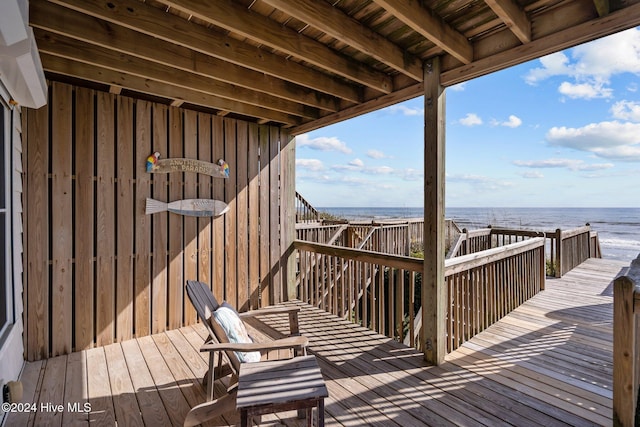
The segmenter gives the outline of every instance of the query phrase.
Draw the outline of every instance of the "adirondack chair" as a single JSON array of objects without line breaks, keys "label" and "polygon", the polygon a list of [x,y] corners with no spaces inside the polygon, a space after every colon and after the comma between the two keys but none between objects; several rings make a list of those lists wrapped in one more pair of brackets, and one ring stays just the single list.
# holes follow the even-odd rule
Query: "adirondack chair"
[{"label": "adirondack chair", "polygon": [[[248,352],[258,352],[289,349],[293,351],[295,356],[306,355],[306,348],[308,344],[308,339],[299,335],[298,317],[299,307],[269,307],[261,309],[237,314],[240,319],[272,314],[289,314],[290,336],[285,338],[261,343],[254,342],[242,343],[230,342],[230,338],[224,328],[215,318],[216,311],[222,308],[231,309],[227,303],[219,304],[206,284],[198,281],[187,281],[186,290],[190,300],[209,332],[209,337],[201,347],[200,351],[209,353],[209,369],[203,379],[207,392],[207,401],[192,408],[184,421],[184,426],[194,426],[216,417],[236,410],[236,393],[242,355]],[[230,376],[224,396],[214,399],[214,383],[217,378],[221,378]],[[217,313],[229,313],[225,309]]]}]

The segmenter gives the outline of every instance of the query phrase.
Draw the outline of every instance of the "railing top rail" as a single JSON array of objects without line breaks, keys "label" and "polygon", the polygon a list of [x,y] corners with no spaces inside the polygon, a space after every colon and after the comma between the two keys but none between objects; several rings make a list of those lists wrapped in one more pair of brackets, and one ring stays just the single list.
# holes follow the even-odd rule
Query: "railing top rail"
[{"label": "railing top rail", "polygon": [[519,236],[536,237],[542,237],[544,234],[544,232],[534,230],[520,229],[513,229],[497,227],[491,227],[492,234],[507,234]]},{"label": "railing top rail", "polygon": [[492,229],[490,228],[483,228],[485,229],[481,229],[469,230],[467,232],[467,236],[468,238],[484,236],[488,236],[492,233]]},{"label": "railing top rail", "polygon": [[[294,249],[303,250],[360,261],[382,264],[390,267],[419,272],[423,271],[423,260],[421,259],[397,255],[392,255],[373,251],[335,246],[299,240],[294,240]],[[471,254],[445,260],[445,276],[480,266],[487,263],[494,262],[540,247],[544,247],[544,238],[538,237]]]},{"label": "railing top rail", "polygon": [[544,247],[545,243],[545,239],[541,237],[534,238],[515,243],[486,250],[445,260],[445,276],[447,276],[473,268],[478,267],[487,263],[494,262],[525,252],[540,247]]},{"label": "railing top rail", "polygon": [[399,219],[394,219],[372,220],[356,220],[350,221],[350,224],[359,226],[366,225],[374,225],[378,226],[385,225],[383,226],[390,225],[403,225],[415,223],[419,223],[424,222],[424,218],[403,218]]},{"label": "railing top rail", "polygon": [[342,226],[346,224],[342,223],[336,223],[327,225],[319,222],[314,222],[316,223],[297,223],[296,226],[296,230],[317,229],[324,229],[337,228]]},{"label": "railing top rail", "polygon": [[423,268],[423,260],[421,259],[397,255],[392,255],[379,252],[365,250],[334,246],[299,240],[294,240],[294,249],[310,251],[332,256],[338,256],[343,258],[372,263],[376,263],[395,268],[418,272],[422,272]]},{"label": "railing top rail", "polygon": [[562,239],[566,239],[577,235],[587,233],[591,231],[590,226],[583,226],[570,230],[562,231]]}]

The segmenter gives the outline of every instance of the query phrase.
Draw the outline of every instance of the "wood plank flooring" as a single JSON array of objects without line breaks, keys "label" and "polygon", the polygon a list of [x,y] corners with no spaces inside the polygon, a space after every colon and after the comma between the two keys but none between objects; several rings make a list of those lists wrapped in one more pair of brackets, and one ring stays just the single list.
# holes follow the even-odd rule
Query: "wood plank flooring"
[{"label": "wood plank flooring", "polygon": [[[300,318],[301,332],[310,339],[310,352],[317,356],[330,394],[325,406],[326,424],[332,426],[450,426],[566,426],[612,425],[612,280],[626,264],[608,260],[590,259],[560,279],[548,279],[545,290],[447,357],[445,363],[437,367],[427,366],[420,353],[399,343],[300,303],[303,309]],[[181,425],[188,410],[206,399],[200,380],[207,368],[207,359],[198,350],[206,333],[203,326],[198,325],[27,364],[22,375],[25,391],[24,402],[36,403],[37,412],[12,414],[7,419],[7,426],[42,425],[152,426]],[[276,335],[287,330],[287,318],[274,316],[250,325],[260,332]],[[294,411],[263,417],[263,425],[304,425]],[[237,416],[214,420],[206,425],[234,425],[240,421]],[[91,412],[73,412],[68,405],[87,403],[91,404]],[[63,411],[44,411],[41,404],[63,405]]]}]

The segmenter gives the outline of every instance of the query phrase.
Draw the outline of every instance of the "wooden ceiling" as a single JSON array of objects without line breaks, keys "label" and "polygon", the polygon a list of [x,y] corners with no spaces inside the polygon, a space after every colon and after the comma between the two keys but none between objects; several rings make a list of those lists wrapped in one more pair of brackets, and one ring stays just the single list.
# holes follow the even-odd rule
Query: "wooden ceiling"
[{"label": "wooden ceiling", "polygon": [[640,0],[196,0],[30,0],[30,23],[34,29],[44,69],[49,77],[166,103],[290,128],[295,135],[422,95],[423,61],[441,55],[442,85],[449,86],[597,38],[640,25]]}]

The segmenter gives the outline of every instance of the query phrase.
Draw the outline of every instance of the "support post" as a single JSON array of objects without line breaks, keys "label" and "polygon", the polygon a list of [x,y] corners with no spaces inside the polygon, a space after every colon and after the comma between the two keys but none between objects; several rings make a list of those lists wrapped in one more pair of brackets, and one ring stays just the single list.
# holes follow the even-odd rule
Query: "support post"
[{"label": "support post", "polygon": [[638,350],[637,335],[638,321],[635,306],[635,294],[636,284],[634,279],[640,279],[640,274],[636,273],[635,278],[630,269],[627,276],[622,276],[615,279],[614,284],[614,293],[613,370],[613,425],[625,427],[636,425],[636,407],[638,392]]},{"label": "support post", "polygon": [[443,362],[446,350],[445,343],[445,327],[447,291],[444,278],[444,237],[445,153],[445,91],[440,81],[441,68],[440,58],[436,57],[424,63],[424,101],[425,105],[424,128],[424,261],[422,287],[423,339],[423,348],[425,361],[437,365]]},{"label": "support post", "polygon": [[282,131],[280,145],[280,167],[281,191],[280,195],[281,199],[280,204],[281,256],[281,265],[283,268],[283,290],[284,296],[283,300],[286,301],[297,298],[296,279],[296,258],[293,243],[295,239],[295,219],[296,213],[295,200],[296,196],[295,187],[295,142],[294,137],[290,136],[286,131]]},{"label": "support post", "polygon": [[558,278],[562,277],[562,271],[563,267],[562,262],[562,232],[559,227],[556,231],[556,244],[555,277]]}]

